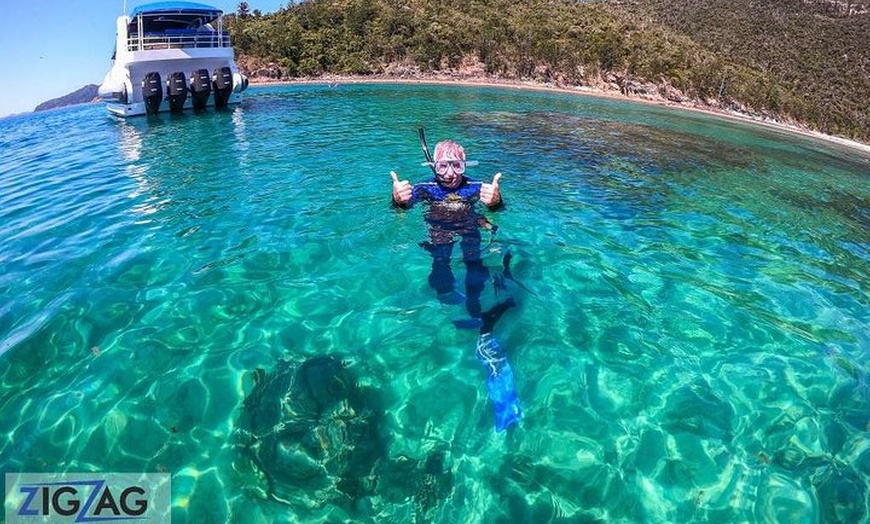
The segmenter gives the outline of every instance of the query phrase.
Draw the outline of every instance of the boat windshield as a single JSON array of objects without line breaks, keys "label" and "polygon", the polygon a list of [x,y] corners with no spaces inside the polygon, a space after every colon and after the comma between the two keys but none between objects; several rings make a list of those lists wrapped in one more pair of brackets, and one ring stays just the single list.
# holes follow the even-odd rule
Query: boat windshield
[{"label": "boat windshield", "polygon": [[[174,31],[187,30],[216,31],[216,22],[220,16],[219,12],[214,16],[209,13],[177,13],[173,14],[161,13],[141,13],[143,29],[144,33],[164,33],[168,31]],[[129,27],[129,34],[138,33],[138,17],[131,20]]]},{"label": "boat windshield", "polygon": [[230,47],[229,35],[223,31],[222,11],[205,5],[186,2],[161,2],[142,6],[131,13],[128,29],[128,51],[192,47]]}]

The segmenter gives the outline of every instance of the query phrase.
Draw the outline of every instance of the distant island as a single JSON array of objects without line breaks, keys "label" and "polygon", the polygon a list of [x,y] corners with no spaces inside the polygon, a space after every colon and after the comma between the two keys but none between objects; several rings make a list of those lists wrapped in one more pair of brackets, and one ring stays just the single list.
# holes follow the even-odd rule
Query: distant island
[{"label": "distant island", "polygon": [[33,111],[37,112],[74,105],[93,102],[97,98],[98,90],[98,85],[93,84],[89,84],[73,92],[63,96],[40,103]]}]

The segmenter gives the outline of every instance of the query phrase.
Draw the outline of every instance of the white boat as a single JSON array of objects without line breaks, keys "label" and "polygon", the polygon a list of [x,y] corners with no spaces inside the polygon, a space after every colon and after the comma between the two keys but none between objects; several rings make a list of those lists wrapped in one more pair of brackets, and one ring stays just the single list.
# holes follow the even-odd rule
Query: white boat
[{"label": "white boat", "polygon": [[120,16],[117,20],[116,46],[111,68],[99,89],[99,95],[110,113],[123,117],[151,114],[168,111],[179,112],[188,109],[202,109],[206,107],[224,107],[241,102],[241,94],[248,86],[248,79],[237,70],[229,35],[223,28],[223,12],[219,9],[202,3],[177,1],[164,1],[145,4],[133,9],[129,15]]}]

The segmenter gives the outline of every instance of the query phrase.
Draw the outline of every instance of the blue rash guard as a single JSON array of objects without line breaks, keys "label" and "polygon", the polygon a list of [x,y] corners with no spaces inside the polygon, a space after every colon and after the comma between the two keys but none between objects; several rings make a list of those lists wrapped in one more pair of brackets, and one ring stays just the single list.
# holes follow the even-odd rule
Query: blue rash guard
[{"label": "blue rash guard", "polygon": [[482,183],[472,180],[467,177],[463,176],[460,185],[454,189],[447,189],[440,185],[435,177],[430,181],[414,184],[412,194],[410,205],[418,201],[433,202],[459,202],[472,203],[479,199],[480,191]]},{"label": "blue rash guard", "polygon": [[425,213],[425,217],[430,226],[446,231],[460,232],[468,229],[475,225],[478,215],[475,211],[474,207],[479,198],[482,183],[463,176],[459,186],[453,189],[448,189],[444,187],[434,178],[426,182],[418,183],[413,186],[411,199],[404,207],[408,208],[419,202],[427,204],[428,208]]}]

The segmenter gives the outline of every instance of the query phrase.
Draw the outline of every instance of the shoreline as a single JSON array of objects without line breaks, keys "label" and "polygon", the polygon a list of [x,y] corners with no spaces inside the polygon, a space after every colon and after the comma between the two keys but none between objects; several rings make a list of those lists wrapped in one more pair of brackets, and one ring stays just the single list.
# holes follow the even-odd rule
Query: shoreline
[{"label": "shoreline", "polygon": [[710,116],[757,124],[771,129],[829,142],[870,154],[870,144],[812,130],[802,126],[708,106],[695,101],[685,103],[675,102],[660,96],[633,96],[625,95],[617,89],[606,89],[590,85],[564,86],[528,80],[500,79],[480,76],[423,75],[411,77],[380,74],[375,76],[335,75],[326,75],[318,77],[272,80],[250,79],[250,86],[321,84],[333,86],[344,84],[392,84],[451,85],[475,87],[494,87],[524,90],[550,92],[636,102],[674,109],[679,109],[696,112]]}]

